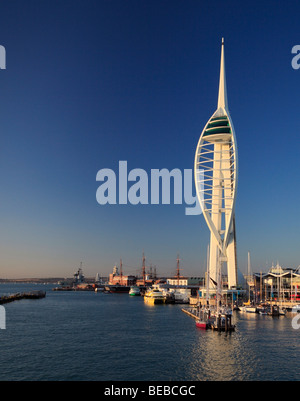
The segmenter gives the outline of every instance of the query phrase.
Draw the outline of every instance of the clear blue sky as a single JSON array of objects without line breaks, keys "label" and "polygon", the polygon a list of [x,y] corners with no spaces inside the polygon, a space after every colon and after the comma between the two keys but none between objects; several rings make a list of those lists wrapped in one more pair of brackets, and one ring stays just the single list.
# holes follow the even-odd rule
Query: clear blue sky
[{"label": "clear blue sky", "polygon": [[236,132],[239,154],[239,177],[236,213],[238,262],[241,272],[246,270],[247,252],[250,251],[253,271],[265,270],[278,260],[283,266],[296,267],[300,264],[299,229],[299,144],[300,70],[291,69],[292,47],[300,43],[299,15],[300,5],[298,1],[280,1],[120,0],[35,0],[2,0],[0,7],[0,44],[6,47],[8,68],[0,72],[0,277],[20,277],[71,276],[82,260],[85,275],[108,274],[122,257],[125,273],[134,273],[141,265],[142,251],[148,264],[156,265],[158,274],[169,274],[175,272],[177,252],[180,256],[183,272],[188,275],[200,274],[204,271],[209,232],[203,216],[185,216],[184,205],[133,205],[100,206],[96,201],[96,172],[103,168],[117,169],[119,160],[128,160],[128,169],[141,168],[149,172],[151,168],[193,169],[194,153],[201,131],[217,105],[221,37],[224,37],[229,108]]}]

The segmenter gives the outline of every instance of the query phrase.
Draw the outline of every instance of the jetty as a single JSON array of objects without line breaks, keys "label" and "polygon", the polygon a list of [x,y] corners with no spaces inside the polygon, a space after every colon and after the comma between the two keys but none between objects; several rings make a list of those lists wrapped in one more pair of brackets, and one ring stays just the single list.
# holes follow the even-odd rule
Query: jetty
[{"label": "jetty", "polygon": [[[202,311],[202,320],[197,313],[197,311],[194,307],[189,310],[185,308],[180,309],[186,314],[196,320],[196,326],[198,320],[199,322],[199,318],[203,323],[205,320],[205,327],[206,329],[210,329],[214,331],[218,331],[231,332],[235,330],[235,325],[232,324],[232,316],[231,314],[223,313],[216,316],[211,315],[209,310],[207,311],[200,310],[201,313]],[[207,316],[208,317],[204,317],[206,312],[209,312]]]},{"label": "jetty", "polygon": [[29,291],[31,292],[19,293],[9,295],[5,295],[0,297],[0,305],[5,304],[16,301],[26,299],[38,299],[45,298],[46,294],[46,292],[44,291]]},{"label": "jetty", "polygon": [[195,319],[198,319],[198,316],[194,313],[185,308],[180,309],[189,316]]}]

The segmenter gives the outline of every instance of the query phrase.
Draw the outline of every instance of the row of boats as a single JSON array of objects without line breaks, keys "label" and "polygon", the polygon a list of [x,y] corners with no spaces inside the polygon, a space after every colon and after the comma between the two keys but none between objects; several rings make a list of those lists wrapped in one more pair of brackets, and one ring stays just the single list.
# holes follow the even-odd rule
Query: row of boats
[{"label": "row of boats", "polygon": [[256,305],[249,305],[245,304],[237,309],[241,312],[246,313],[258,313],[262,315],[278,316],[282,315],[282,316],[286,315],[287,312],[295,313],[299,313],[300,311],[300,304],[289,307],[284,307],[280,305],[271,305],[265,304],[254,306]]},{"label": "row of boats", "polygon": [[209,306],[205,306],[198,308],[196,316],[196,327],[203,329],[209,329],[221,331],[234,331],[236,326],[232,324],[232,310],[224,306],[218,308]]},{"label": "row of boats", "polygon": [[155,305],[153,304],[176,303],[189,303],[189,299],[185,293],[174,290],[164,289],[159,289],[154,287],[147,289],[143,294],[140,288],[136,286],[132,286],[129,291],[129,296],[137,296],[144,295],[144,303]]},{"label": "row of boats", "polygon": [[160,284],[154,284],[153,287],[146,288],[135,285],[128,287],[123,286],[119,285],[99,287],[95,289],[96,292],[113,293],[127,293],[131,296],[143,296],[146,303],[153,304],[168,303],[172,303],[189,304],[191,296],[190,290],[182,288],[170,288],[167,286],[165,287]]},{"label": "row of boats", "polygon": [[[217,329],[220,331],[234,331],[235,327],[232,323],[232,309],[222,306],[218,308],[209,306],[202,307],[198,307],[196,312],[194,316],[196,319],[196,327],[203,329]],[[287,312],[296,313],[300,313],[300,305],[295,305],[289,308],[276,305],[270,305],[264,304],[255,306],[250,304],[244,304],[244,306],[233,308],[243,313],[258,313],[262,315],[267,315],[275,317],[278,316],[284,316]]]}]

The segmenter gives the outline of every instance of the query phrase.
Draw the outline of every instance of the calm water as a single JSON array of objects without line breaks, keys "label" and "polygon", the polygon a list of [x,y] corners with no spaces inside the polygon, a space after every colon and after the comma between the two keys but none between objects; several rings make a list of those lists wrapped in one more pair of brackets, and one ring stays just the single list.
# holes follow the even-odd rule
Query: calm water
[{"label": "calm water", "polygon": [[237,326],[236,332],[227,335],[195,328],[195,321],[181,311],[181,305],[145,305],[142,297],[131,297],[127,294],[102,294],[91,292],[51,292],[51,286],[35,285],[16,285],[0,284],[0,294],[20,292],[32,289],[42,289],[47,291],[47,298],[39,300],[24,300],[5,305],[6,311],[6,330],[0,330],[0,380],[137,380],[141,381],[176,380],[194,381],[211,380],[298,380],[300,369],[300,330],[292,329],[290,317],[273,318],[266,316],[236,313],[234,319]]}]

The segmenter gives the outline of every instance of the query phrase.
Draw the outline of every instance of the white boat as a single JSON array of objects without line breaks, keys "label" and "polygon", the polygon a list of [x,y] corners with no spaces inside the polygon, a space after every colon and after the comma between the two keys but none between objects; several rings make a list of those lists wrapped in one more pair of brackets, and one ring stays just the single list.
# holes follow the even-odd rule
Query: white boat
[{"label": "white boat", "polygon": [[257,308],[253,306],[246,306],[246,312],[249,313],[257,313]]},{"label": "white boat", "polygon": [[291,310],[292,313],[300,313],[300,304],[296,304],[298,305],[294,305]]},{"label": "white boat", "polygon": [[129,295],[132,296],[137,296],[141,295],[140,288],[136,286],[132,286],[131,288],[130,286]]},{"label": "white boat", "polygon": [[172,293],[174,294],[175,302],[176,303],[182,304],[186,304],[189,303],[189,296],[187,292],[185,291],[176,290]]},{"label": "white boat", "polygon": [[239,307],[240,312],[249,313],[257,313],[257,308],[253,306],[241,306],[243,307]]}]

